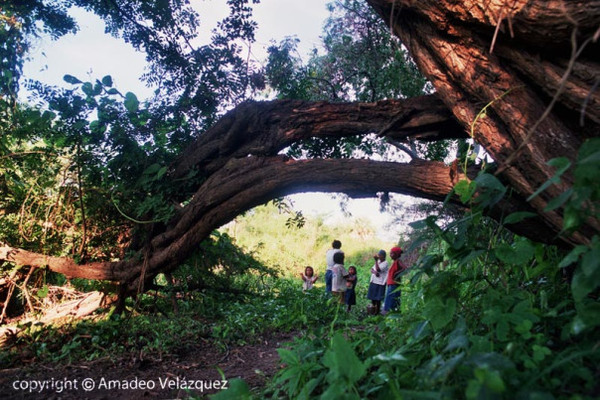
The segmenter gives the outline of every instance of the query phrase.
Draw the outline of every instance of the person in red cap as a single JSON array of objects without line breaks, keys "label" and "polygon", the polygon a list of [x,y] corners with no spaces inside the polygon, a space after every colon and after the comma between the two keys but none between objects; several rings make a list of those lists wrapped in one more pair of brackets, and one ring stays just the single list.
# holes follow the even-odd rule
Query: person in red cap
[{"label": "person in red cap", "polygon": [[405,271],[408,267],[399,259],[404,250],[397,246],[390,249],[390,256],[393,261],[393,263],[388,272],[387,279],[387,291],[384,303],[382,314],[385,314],[396,309],[400,304],[400,299],[401,293],[399,287],[400,282],[398,276],[401,272]]}]

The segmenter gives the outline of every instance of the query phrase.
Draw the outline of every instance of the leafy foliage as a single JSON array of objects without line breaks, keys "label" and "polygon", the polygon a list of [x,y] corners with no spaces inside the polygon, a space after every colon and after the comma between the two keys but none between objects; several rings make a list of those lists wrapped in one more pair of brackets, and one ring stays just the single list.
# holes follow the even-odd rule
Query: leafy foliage
[{"label": "leafy foliage", "polygon": [[[598,326],[598,286],[600,282],[596,274],[598,234],[593,235],[589,246],[580,246],[566,255],[559,249],[538,244],[509,233],[500,225],[484,219],[482,212],[497,202],[507,191],[493,175],[482,173],[475,181],[459,183],[455,190],[466,201],[471,201],[472,211],[460,219],[439,225],[433,215],[414,225],[431,232],[426,236],[427,244],[409,279],[401,284],[403,300],[401,311],[385,318],[372,317],[364,321],[367,325],[362,329],[349,329],[333,320],[334,333],[315,326],[312,336],[297,339],[290,349],[280,349],[280,356],[286,365],[262,396],[304,398],[423,398],[432,399],[455,398],[596,398],[598,393],[595,377],[600,358],[597,348]],[[579,222],[597,211],[596,186],[589,181],[599,164],[597,140],[584,144],[575,167],[577,179],[567,204]],[[549,164],[564,166],[551,181],[555,182],[568,165],[558,160]],[[528,217],[522,214],[506,216],[511,221]],[[421,246],[422,241],[415,239],[415,246]]]},{"label": "leafy foliage", "polygon": [[376,232],[370,221],[362,219],[357,219],[350,223],[341,224],[329,219],[325,215],[305,219],[301,229],[289,225],[289,215],[273,205],[268,205],[255,208],[227,225],[225,229],[229,236],[235,238],[236,244],[245,249],[265,264],[277,269],[284,276],[296,278],[300,272],[304,271],[305,266],[310,265],[320,277],[318,284],[323,282],[325,271],[325,252],[330,248],[333,240],[338,239],[342,241],[342,249],[346,254],[346,262],[368,267],[366,263],[370,263],[372,254],[381,248],[387,248],[391,245],[375,237]]},{"label": "leafy foliage", "polygon": [[[390,32],[387,26],[368,4],[354,0],[338,0],[329,4],[330,16],[325,24],[322,42],[324,54],[315,49],[305,66],[297,52],[298,39],[289,37],[268,49],[269,57],[265,72],[268,82],[280,98],[311,100],[374,102],[383,99],[415,97],[431,91],[431,87],[420,73],[398,40]],[[313,138],[292,144],[288,150],[289,155],[295,157],[347,158],[357,154],[368,156],[384,152],[385,146],[373,138],[351,137],[342,139],[326,138]],[[447,154],[448,143],[434,144],[415,143],[409,145],[429,159],[443,159]]]},{"label": "leafy foliage", "polygon": [[[200,291],[187,292],[185,299],[179,301],[178,313],[174,314],[169,297],[147,294],[142,296],[136,305],[131,301],[127,307],[137,307],[130,315],[115,315],[113,309],[95,316],[93,320],[87,320],[55,326],[47,326],[28,323],[22,326],[23,330],[10,345],[3,347],[0,357],[5,365],[23,361],[28,355],[42,362],[71,362],[108,357],[114,358],[141,351],[147,354],[152,354],[159,359],[167,358],[193,347],[199,339],[212,340],[220,349],[229,344],[245,344],[256,340],[263,334],[277,331],[284,332],[301,329],[307,326],[323,324],[332,309],[321,293],[316,292],[303,294],[298,283],[285,280],[273,280],[269,278],[251,286],[257,289],[242,295],[215,291],[216,287],[207,287]],[[240,277],[230,279],[234,287],[248,283],[236,282]]]},{"label": "leafy foliage", "polygon": [[[517,237],[483,215],[511,191],[492,175],[484,172],[472,181],[460,181],[453,191],[470,206],[470,212],[453,218],[430,215],[413,225],[427,234],[413,239],[413,248],[422,254],[402,288],[401,312],[361,319],[354,313],[343,313],[318,290],[302,294],[298,280],[275,279],[274,267],[289,277],[310,263],[323,273],[322,257],[333,238],[357,237],[356,241],[343,239],[345,249],[356,249],[346,261],[359,267],[359,283],[367,284],[369,257],[360,234],[370,227],[360,220],[356,226],[326,231],[324,219],[313,224],[299,216],[294,222],[305,227],[289,237],[291,223],[260,208],[252,211],[258,225],[239,219],[230,230],[238,229],[259,242],[238,242],[253,251],[248,255],[233,242],[234,233],[216,233],[171,277],[159,276],[155,283],[156,296],[144,295],[129,305],[131,316],[103,314],[96,320],[56,328],[26,325],[11,349],[2,349],[3,364],[17,365],[22,348],[41,361],[68,362],[144,350],[161,356],[181,351],[201,337],[220,343],[244,343],[266,330],[302,330],[303,335],[279,353],[285,366],[260,396],[278,398],[509,398],[597,398],[600,266],[600,239],[597,231],[586,232],[590,241],[567,252]],[[104,17],[109,32],[146,51],[150,65],[146,81],[159,86],[154,100],[142,103],[134,93],[120,93],[110,76],[84,82],[77,77],[65,74],[68,90],[53,89],[32,81],[28,83],[48,104],[38,108],[16,102],[23,61],[37,22],[55,38],[77,29],[60,3],[33,1],[7,3],[0,12],[0,239],[30,250],[84,260],[124,258],[128,249],[139,249],[151,235],[153,228],[168,221],[178,205],[190,198],[190,187],[204,179],[193,172],[179,182],[163,182],[168,166],[193,138],[203,132],[226,108],[243,100],[262,81],[241,54],[240,40],[253,41],[254,26],[248,0],[229,0],[232,13],[219,24],[209,45],[196,44],[199,19],[186,1],[132,2],[117,0],[109,3],[75,0],[64,3],[82,6]],[[361,3],[349,0],[334,3],[324,36],[326,55],[315,52],[305,66],[296,55],[293,38],[269,49],[268,82],[284,98],[369,101],[418,95],[429,89],[406,54],[377,17]],[[565,157],[548,162],[557,173],[530,198],[540,195],[572,169],[576,180],[572,188],[548,203],[548,211],[564,206],[564,235],[570,235],[587,221],[599,219],[600,140],[586,142],[573,166]],[[382,149],[380,142],[352,137],[346,141],[312,140],[288,150],[295,157],[346,157],[358,153],[369,156]],[[25,297],[29,278],[36,286],[35,297],[47,298],[51,281],[60,279],[40,271],[35,275],[19,267],[2,266],[4,274],[22,273]],[[505,216],[504,225],[524,220],[532,215],[521,213]],[[239,381],[232,388],[234,392],[250,398],[249,388]],[[443,148],[420,149],[430,157],[443,158]],[[266,219],[281,223],[270,233]],[[460,160],[467,164],[472,157],[467,149]],[[173,317],[172,306],[178,304],[180,315]],[[236,302],[225,291],[236,291]]]}]

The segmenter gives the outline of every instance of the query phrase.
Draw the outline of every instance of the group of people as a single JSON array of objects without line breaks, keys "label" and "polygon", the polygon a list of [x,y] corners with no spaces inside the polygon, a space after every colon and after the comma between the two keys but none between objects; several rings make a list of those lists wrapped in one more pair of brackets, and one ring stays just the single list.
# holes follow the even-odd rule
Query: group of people
[{"label": "group of people", "polygon": [[[400,259],[403,252],[402,248],[395,246],[390,251],[390,258],[394,261],[390,267],[386,259],[387,255],[385,251],[381,249],[374,257],[374,264],[371,270],[371,275],[367,297],[372,303],[369,309],[372,314],[384,314],[397,308],[400,303],[400,293],[399,286],[401,277],[407,268]],[[342,304],[347,304],[347,311],[350,311],[352,306],[356,304],[356,296],[355,289],[357,282],[357,271],[355,266],[351,266],[346,270],[344,264],[345,255],[341,249],[342,243],[338,240],[333,240],[332,248],[327,251],[326,256],[327,267],[325,277],[326,291],[331,293]],[[312,267],[306,266],[304,273],[300,274],[303,281],[303,290],[310,290],[318,278]]]}]

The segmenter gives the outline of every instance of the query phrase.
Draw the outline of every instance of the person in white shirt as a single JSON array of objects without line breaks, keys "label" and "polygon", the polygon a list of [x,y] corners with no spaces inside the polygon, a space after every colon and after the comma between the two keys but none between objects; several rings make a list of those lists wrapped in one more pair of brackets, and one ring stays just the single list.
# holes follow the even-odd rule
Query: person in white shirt
[{"label": "person in white shirt", "polygon": [[375,264],[371,269],[371,276],[368,290],[367,297],[372,303],[374,309],[373,314],[378,315],[381,311],[381,303],[385,296],[386,284],[389,266],[386,260],[386,253],[384,250],[380,250],[374,257]]},{"label": "person in white shirt", "polygon": [[326,251],[326,264],[327,266],[325,276],[326,292],[332,292],[332,268],[335,263],[333,259],[333,255],[341,252],[342,243],[337,239],[332,242],[332,248]]}]

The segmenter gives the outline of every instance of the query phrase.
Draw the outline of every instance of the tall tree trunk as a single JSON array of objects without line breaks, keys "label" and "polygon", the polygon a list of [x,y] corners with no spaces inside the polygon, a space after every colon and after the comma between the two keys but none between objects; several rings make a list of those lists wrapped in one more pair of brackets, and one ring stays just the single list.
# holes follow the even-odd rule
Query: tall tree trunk
[{"label": "tall tree trunk", "polygon": [[[431,81],[439,96],[453,113],[456,118],[491,155],[499,165],[502,178],[525,199],[553,175],[554,171],[546,165],[547,161],[558,156],[573,159],[584,139],[600,133],[600,91],[597,86],[600,79],[600,47],[597,41],[600,30],[600,1],[478,0],[368,0],[406,46],[422,72]],[[572,174],[566,174],[561,185],[554,185],[530,202],[552,231],[561,232],[563,222],[560,210],[544,212],[547,203],[572,185]],[[586,243],[587,237],[577,231],[568,240],[573,243]],[[591,221],[595,228],[599,228],[597,221]]]}]

